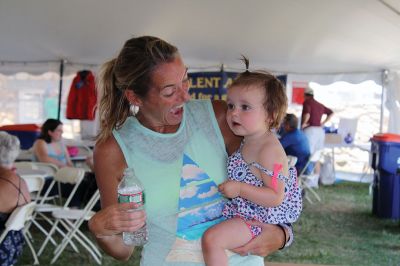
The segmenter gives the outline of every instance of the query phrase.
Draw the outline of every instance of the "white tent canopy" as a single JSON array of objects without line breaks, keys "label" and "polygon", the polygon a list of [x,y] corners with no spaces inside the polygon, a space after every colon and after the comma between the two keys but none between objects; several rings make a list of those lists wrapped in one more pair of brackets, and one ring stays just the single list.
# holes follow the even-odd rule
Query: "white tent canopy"
[{"label": "white tent canopy", "polygon": [[21,62],[52,62],[62,60],[77,64],[99,64],[115,55],[122,46],[124,41],[134,35],[155,35],[161,37],[178,46],[187,64],[194,67],[205,67],[223,64],[233,67],[240,67],[238,59],[242,53],[249,57],[254,67],[260,66],[274,71],[295,73],[326,73],[373,72],[389,69],[400,68],[400,55],[398,46],[400,42],[400,2],[396,0],[334,0],[330,1],[310,0],[253,0],[249,1],[173,0],[166,1],[154,0],[120,0],[116,1],[94,0],[38,0],[34,1],[16,0],[0,0],[0,7],[0,61]]},{"label": "white tent canopy", "polygon": [[[365,77],[381,84],[384,71],[395,75],[400,67],[400,0],[334,0],[330,1],[310,0],[223,0],[219,1],[205,0],[200,1],[190,0],[120,0],[116,1],[96,0],[38,0],[34,1],[16,0],[0,0],[0,73],[8,74],[24,71],[36,74],[51,71],[59,72],[60,61],[65,62],[65,74],[71,74],[83,68],[93,69],[98,65],[116,55],[126,39],[141,35],[155,35],[175,44],[180,50],[187,65],[192,69],[217,68],[222,64],[227,68],[243,68],[238,59],[242,53],[248,57],[252,68],[262,68],[278,73],[301,75],[312,82],[318,79],[322,83],[328,83],[339,79],[355,82]],[[398,85],[388,84],[388,88],[399,90]]]}]

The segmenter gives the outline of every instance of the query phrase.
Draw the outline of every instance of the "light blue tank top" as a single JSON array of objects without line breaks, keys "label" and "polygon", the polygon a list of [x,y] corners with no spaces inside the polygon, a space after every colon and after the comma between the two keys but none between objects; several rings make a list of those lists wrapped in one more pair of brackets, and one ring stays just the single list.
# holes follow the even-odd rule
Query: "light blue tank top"
[{"label": "light blue tank top", "polygon": [[[60,145],[62,152],[59,154],[56,153],[53,147],[54,146],[50,144],[52,143],[46,143],[47,147],[48,156],[61,162],[65,164],[67,164],[67,160],[65,152],[65,145],[64,143],[60,143]],[[33,156],[33,161],[38,162],[38,159],[34,153]]]},{"label": "light blue tank top", "polygon": [[[113,132],[114,136],[121,148],[128,166],[134,168],[135,172],[145,188],[145,200],[147,215],[147,224],[149,231],[149,242],[143,247],[141,265],[168,265],[193,266],[203,265],[201,247],[201,237],[205,230],[223,219],[221,213],[225,200],[217,190],[217,186],[227,178],[226,167],[227,156],[223,138],[214,114],[212,105],[209,100],[192,100],[185,105],[183,119],[177,132],[170,134],[160,134],[142,126],[135,117],[128,118],[122,128]],[[242,257],[236,254],[230,253],[229,265],[264,265],[263,258],[256,256],[248,256]]]}]

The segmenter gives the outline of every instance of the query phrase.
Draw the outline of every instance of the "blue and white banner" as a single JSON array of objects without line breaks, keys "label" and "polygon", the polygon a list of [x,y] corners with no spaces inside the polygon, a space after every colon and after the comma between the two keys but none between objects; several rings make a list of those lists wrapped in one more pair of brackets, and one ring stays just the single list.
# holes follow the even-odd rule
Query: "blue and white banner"
[{"label": "blue and white banner", "polygon": [[[188,73],[189,78],[190,82],[190,86],[189,93],[193,99],[205,99],[222,100],[226,100],[226,91],[229,86],[239,73],[240,72],[231,72],[220,71],[216,72],[200,72]],[[280,79],[286,88],[286,75],[277,76],[277,78]]]}]

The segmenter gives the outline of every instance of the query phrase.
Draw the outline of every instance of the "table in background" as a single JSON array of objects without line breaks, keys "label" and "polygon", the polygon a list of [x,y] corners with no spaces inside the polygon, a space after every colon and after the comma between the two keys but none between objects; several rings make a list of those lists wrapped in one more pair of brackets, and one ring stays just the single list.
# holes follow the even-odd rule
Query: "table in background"
[{"label": "table in background", "polygon": [[333,172],[336,178],[335,161],[335,148],[349,148],[353,149],[355,148],[359,149],[363,151],[366,151],[370,153],[371,149],[371,143],[359,144],[355,144],[354,142],[350,143],[346,143],[343,136],[339,134],[330,133],[326,133],[328,134],[325,134],[325,139],[324,148],[331,149],[332,158]]}]

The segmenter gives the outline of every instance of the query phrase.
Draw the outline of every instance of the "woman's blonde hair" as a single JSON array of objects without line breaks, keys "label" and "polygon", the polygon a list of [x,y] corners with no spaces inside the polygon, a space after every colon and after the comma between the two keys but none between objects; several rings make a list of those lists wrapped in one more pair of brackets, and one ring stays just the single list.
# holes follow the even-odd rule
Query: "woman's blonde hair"
[{"label": "woman's blonde hair", "polygon": [[172,62],[178,55],[178,49],[174,46],[159,38],[150,36],[143,36],[129,39],[124,45],[117,57],[103,64],[100,71],[97,87],[99,90],[100,103],[99,107],[100,125],[100,132],[97,136],[97,141],[102,142],[112,135],[112,130],[120,128],[123,124],[130,114],[130,104],[123,93],[127,90],[132,90],[138,97],[145,98],[152,84],[151,83],[152,74],[156,67],[163,63]]}]

